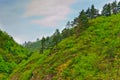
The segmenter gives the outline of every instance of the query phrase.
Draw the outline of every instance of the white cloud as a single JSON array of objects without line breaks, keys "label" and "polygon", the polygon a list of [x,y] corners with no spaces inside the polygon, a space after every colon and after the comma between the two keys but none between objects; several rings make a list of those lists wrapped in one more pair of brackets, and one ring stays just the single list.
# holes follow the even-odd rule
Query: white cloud
[{"label": "white cloud", "polygon": [[56,26],[58,21],[64,20],[68,17],[67,16],[71,11],[70,5],[71,5],[77,1],[75,0],[32,0],[31,2],[27,7],[27,11],[25,13],[24,17],[38,16],[42,16],[44,18],[35,20],[31,21],[36,24],[39,24],[43,26]]},{"label": "white cloud", "polygon": [[44,17],[43,19],[33,20],[32,23],[38,24],[44,26],[53,26],[51,27],[57,26],[58,21],[60,21],[66,19],[66,17],[63,13],[63,15],[56,14],[58,15]]}]

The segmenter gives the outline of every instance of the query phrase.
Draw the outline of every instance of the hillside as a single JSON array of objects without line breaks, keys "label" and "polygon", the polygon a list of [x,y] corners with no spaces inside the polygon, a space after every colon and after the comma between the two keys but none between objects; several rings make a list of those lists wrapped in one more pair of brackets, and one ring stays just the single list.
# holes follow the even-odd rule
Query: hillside
[{"label": "hillside", "polygon": [[116,14],[118,15],[114,15],[107,17],[102,16],[88,21],[90,26],[78,36],[74,35],[62,40],[62,41],[55,46],[54,47],[52,50],[45,50],[43,54],[37,53],[33,53],[32,56],[30,56],[28,60],[23,60],[12,73],[9,77],[8,80],[119,80],[120,78],[120,52],[120,14]]},{"label": "hillside", "polygon": [[13,70],[16,66],[17,65],[24,59],[28,59],[27,58],[28,51],[20,45],[15,42],[12,37],[7,34],[7,33],[0,30],[0,80],[5,79]]}]

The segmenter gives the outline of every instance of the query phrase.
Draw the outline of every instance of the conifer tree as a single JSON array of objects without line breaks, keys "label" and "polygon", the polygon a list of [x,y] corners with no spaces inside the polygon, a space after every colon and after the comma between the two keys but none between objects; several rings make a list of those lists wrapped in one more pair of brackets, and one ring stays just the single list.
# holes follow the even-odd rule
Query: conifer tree
[{"label": "conifer tree", "polygon": [[63,28],[61,35],[62,33],[62,37],[63,39],[69,37],[70,35],[69,29],[65,28],[64,30]]},{"label": "conifer tree", "polygon": [[117,13],[120,12],[120,2],[118,2],[117,9]]},{"label": "conifer tree", "polygon": [[111,4],[109,3],[110,4],[105,4],[102,11],[102,15],[106,16],[110,16],[111,14]]},{"label": "conifer tree", "polygon": [[78,25],[78,17],[74,18],[73,23],[72,21],[72,26],[74,26]]},{"label": "conifer tree", "polygon": [[78,24],[76,28],[76,35],[79,36],[80,32],[81,32],[88,27],[88,19],[86,14],[84,10],[82,10],[78,18]]},{"label": "conifer tree", "polygon": [[109,3],[107,7],[107,11],[109,14],[110,17],[111,13],[111,4]]},{"label": "conifer tree", "polygon": [[112,13],[115,14],[117,13],[117,1],[115,0],[111,5]]},{"label": "conifer tree", "polygon": [[61,40],[61,35],[59,31],[59,29],[56,29],[55,33],[53,35],[53,42],[55,46],[59,43],[58,42],[62,41]]},{"label": "conifer tree", "polygon": [[46,48],[48,49],[50,46],[50,37],[48,37],[50,36],[46,37],[45,44],[46,42]]},{"label": "conifer tree", "polygon": [[71,24],[69,20],[66,25],[67,28],[70,28],[71,26]]},{"label": "conifer tree", "polygon": [[95,8],[93,4],[91,7],[91,18],[94,18],[95,12]]},{"label": "conifer tree", "polygon": [[88,19],[84,10],[82,10],[79,16],[79,19],[78,20],[81,25],[86,28],[87,26],[88,28]]},{"label": "conifer tree", "polygon": [[45,48],[45,38],[43,37],[42,36],[41,45],[40,53],[44,53],[43,52]]},{"label": "conifer tree", "polygon": [[89,7],[86,11],[86,14],[89,19],[91,18],[91,9]]},{"label": "conifer tree", "polygon": [[92,5],[91,8],[91,16],[90,14],[91,18],[96,18],[99,14],[99,10],[94,7],[94,5]]}]

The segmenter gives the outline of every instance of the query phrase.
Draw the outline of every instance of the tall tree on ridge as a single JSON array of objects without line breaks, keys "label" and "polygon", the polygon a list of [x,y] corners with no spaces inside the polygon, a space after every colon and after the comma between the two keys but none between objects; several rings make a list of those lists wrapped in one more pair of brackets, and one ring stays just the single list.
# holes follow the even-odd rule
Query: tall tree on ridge
[{"label": "tall tree on ridge", "polygon": [[94,18],[95,12],[95,8],[93,4],[91,7],[91,18]]},{"label": "tall tree on ridge", "polygon": [[80,32],[81,32],[88,27],[88,18],[84,10],[83,9],[80,13],[80,14],[78,18],[78,25],[76,27],[76,35],[79,36]]},{"label": "tall tree on ridge", "polygon": [[86,14],[89,20],[91,17],[91,9],[89,7],[86,11]]},{"label": "tall tree on ridge", "polygon": [[106,4],[103,6],[102,15],[106,16],[110,16],[111,14],[111,4],[109,3],[110,4]]},{"label": "tall tree on ridge", "polygon": [[120,2],[118,2],[117,11],[118,12],[120,12]]},{"label": "tall tree on ridge", "polygon": [[59,31],[59,29],[56,29],[55,33],[53,35],[53,42],[55,46],[59,43],[58,42],[62,41],[61,40],[61,35]]},{"label": "tall tree on ridge", "polygon": [[61,35],[62,33],[62,37],[63,39],[69,37],[70,35],[70,30],[68,28],[64,28],[66,29],[63,29]]},{"label": "tall tree on ridge", "polygon": [[40,53],[44,53],[43,52],[45,48],[45,38],[43,37],[42,36],[41,45]]},{"label": "tall tree on ridge", "polygon": [[107,7],[107,10],[109,14],[110,17],[111,13],[111,4],[109,3]]},{"label": "tall tree on ridge", "polygon": [[66,25],[67,28],[70,28],[71,26],[71,22],[69,20]]},{"label": "tall tree on ridge", "polygon": [[117,13],[117,1],[115,0],[111,5],[112,13],[115,14]]},{"label": "tall tree on ridge", "polygon": [[[94,5],[91,5],[91,7],[90,12],[88,7],[88,10],[85,12],[89,13],[90,18],[93,19],[91,18],[96,18],[99,14],[99,10],[94,7]],[[88,14],[87,13],[87,15],[88,15]]]},{"label": "tall tree on ridge", "polygon": [[77,24],[78,26],[78,17],[74,18],[74,20],[72,21],[72,25],[74,28]]}]

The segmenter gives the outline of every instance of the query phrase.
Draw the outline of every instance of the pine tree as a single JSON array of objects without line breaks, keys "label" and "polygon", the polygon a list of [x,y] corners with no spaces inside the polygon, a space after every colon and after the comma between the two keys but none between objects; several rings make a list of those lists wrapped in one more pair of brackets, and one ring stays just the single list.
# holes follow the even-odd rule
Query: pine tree
[{"label": "pine tree", "polygon": [[91,17],[91,9],[89,7],[86,11],[86,14],[89,20]]},{"label": "pine tree", "polygon": [[48,49],[50,46],[50,37],[48,37],[50,36],[46,37],[45,44],[46,42],[46,48]]},{"label": "pine tree", "polygon": [[62,41],[61,40],[61,35],[59,31],[59,29],[56,29],[55,33],[53,35],[53,42],[55,46],[59,43],[58,42]]},{"label": "pine tree", "polygon": [[111,5],[112,13],[115,14],[117,13],[117,1],[115,0]]},{"label": "pine tree", "polygon": [[64,30],[63,28],[61,35],[62,33],[62,37],[63,39],[69,37],[70,35],[70,30],[66,28]]},{"label": "pine tree", "polygon": [[109,3],[107,7],[107,10],[109,14],[110,17],[111,13],[111,4]]},{"label": "pine tree", "polygon": [[78,17],[74,18],[73,23],[72,21],[72,26],[74,26],[78,25]]},{"label": "pine tree", "polygon": [[109,3],[110,4],[105,4],[102,11],[102,15],[105,16],[110,16],[111,14],[111,4]]},{"label": "pine tree", "polygon": [[88,27],[88,18],[84,10],[82,10],[78,18],[78,25],[76,27],[76,35],[79,36],[80,32],[81,32]]},{"label": "pine tree", "polygon": [[94,18],[95,13],[95,9],[93,4],[91,7],[91,18]]},{"label": "pine tree", "polygon": [[41,45],[40,53],[44,53],[43,52],[45,48],[45,38],[43,37],[42,36]]},{"label": "pine tree", "polygon": [[94,5],[91,6],[90,16],[91,20],[92,18],[96,18],[99,14],[99,10],[94,7]]},{"label": "pine tree", "polygon": [[82,26],[86,28],[87,26],[88,28],[88,19],[86,14],[84,10],[82,10],[79,16],[79,20],[78,18],[79,24],[80,22]]},{"label": "pine tree", "polygon": [[120,2],[118,2],[117,9],[117,13],[119,13],[120,11]]},{"label": "pine tree", "polygon": [[71,26],[71,22],[69,20],[66,25],[67,28],[70,28]]}]

